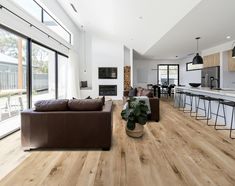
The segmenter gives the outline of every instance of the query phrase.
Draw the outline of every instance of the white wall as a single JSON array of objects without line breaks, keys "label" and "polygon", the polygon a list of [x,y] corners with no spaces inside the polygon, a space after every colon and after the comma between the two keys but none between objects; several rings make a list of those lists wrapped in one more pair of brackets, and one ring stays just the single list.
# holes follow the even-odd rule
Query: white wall
[{"label": "white wall", "polygon": [[190,71],[186,71],[186,63],[191,62],[192,62],[193,57],[188,58],[179,60],[178,61],[180,65],[180,83],[181,85],[185,85],[188,86],[190,82],[191,83],[201,83],[201,70]]},{"label": "white wall", "polygon": [[131,69],[130,74],[130,83],[132,87],[133,85],[133,49],[131,48],[127,48],[125,45],[124,47],[124,66],[130,66]]},{"label": "white wall", "polygon": [[[123,72],[124,64],[124,46],[121,44],[114,41],[111,41],[105,38],[97,37],[99,36],[91,35],[89,33],[89,40],[86,41],[91,43],[87,44],[91,47],[87,49],[87,54],[91,55],[90,57],[91,63],[90,61],[91,66],[89,66],[90,70],[91,73],[87,72],[87,76],[91,76],[92,81],[91,83],[92,85],[91,90],[81,90],[81,97],[84,98],[88,96],[94,97],[94,98],[99,96],[99,85],[117,85],[117,96],[112,96],[112,99],[122,99],[124,86],[123,88],[123,80],[124,76]],[[118,69],[118,78],[116,79],[104,80],[103,78],[102,80],[98,79],[98,67],[117,67]],[[80,79],[84,79],[85,78],[84,74],[80,73]]]},{"label": "white wall", "polygon": [[[201,70],[191,71],[186,71],[186,63],[192,61],[192,58],[183,59],[177,60],[157,60],[145,59],[141,59],[135,58],[134,61],[134,87],[143,86],[141,87],[146,87],[149,83],[153,84],[157,84],[157,66],[160,64],[179,64],[180,72],[180,84],[183,85],[187,85],[192,82],[195,83],[200,83],[201,81]],[[139,82],[138,80],[140,76],[143,76],[144,80],[143,82]]]},{"label": "white wall", "polygon": [[83,51],[82,34],[81,30],[76,26],[72,20],[66,13],[62,7],[61,7],[57,1],[39,0],[39,1],[43,7],[47,9],[50,13],[58,19],[58,21],[62,23],[62,25],[70,31],[72,35],[72,44],[70,47],[69,53],[68,54],[69,58],[68,79],[68,98],[76,97],[76,98],[80,97],[80,78],[79,73],[81,73],[80,70],[80,61],[84,61]]},{"label": "white wall", "polygon": [[130,54],[130,49],[125,46],[124,47],[124,66],[130,66],[131,65]]},{"label": "white wall", "polygon": [[81,81],[87,81],[88,83],[88,87],[91,88],[92,88],[92,75],[93,77],[92,70],[92,35],[89,33],[85,31],[82,31],[81,36],[81,46],[80,50],[81,58],[79,65],[80,82]]},{"label": "white wall", "polygon": [[151,83],[152,84],[157,84],[157,68],[159,64],[178,64],[178,61],[176,60],[156,60],[146,59],[134,58],[133,65],[133,86],[136,87],[140,86],[143,87],[147,87],[147,84]]}]

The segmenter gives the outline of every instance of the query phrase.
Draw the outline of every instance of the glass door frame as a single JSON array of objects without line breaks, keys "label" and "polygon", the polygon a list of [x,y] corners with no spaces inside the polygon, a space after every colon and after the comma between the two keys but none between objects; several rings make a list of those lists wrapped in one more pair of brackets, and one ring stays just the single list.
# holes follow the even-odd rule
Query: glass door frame
[{"label": "glass door frame", "polygon": [[159,67],[162,66],[167,66],[167,83],[169,86],[169,67],[172,66],[177,66],[178,70],[178,86],[180,81],[179,65],[180,64],[159,64],[157,68],[157,79],[158,85],[160,83],[159,76]]},{"label": "glass door frame", "polygon": [[0,28],[13,34],[27,40],[26,45],[26,87],[27,103],[27,107],[28,109],[32,108],[32,44],[34,43],[36,44],[52,51],[55,52],[55,99],[58,99],[58,55],[65,56],[63,57],[69,58],[68,56],[62,53],[57,51],[54,49],[43,44],[42,43],[32,39],[12,29],[1,24],[0,23]]}]

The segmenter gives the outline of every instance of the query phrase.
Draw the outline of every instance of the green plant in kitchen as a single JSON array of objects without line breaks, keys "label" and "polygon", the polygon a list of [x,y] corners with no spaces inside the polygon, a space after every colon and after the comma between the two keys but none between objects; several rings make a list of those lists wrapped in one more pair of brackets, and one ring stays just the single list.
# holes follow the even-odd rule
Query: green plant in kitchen
[{"label": "green plant in kitchen", "polygon": [[126,124],[127,129],[132,130],[132,131],[136,128],[136,124],[144,125],[147,123],[148,117],[148,111],[149,111],[148,107],[145,103],[145,101],[136,99],[137,98],[131,98],[128,100],[128,104],[127,106],[121,113],[122,118],[126,121],[127,121],[127,126]]}]

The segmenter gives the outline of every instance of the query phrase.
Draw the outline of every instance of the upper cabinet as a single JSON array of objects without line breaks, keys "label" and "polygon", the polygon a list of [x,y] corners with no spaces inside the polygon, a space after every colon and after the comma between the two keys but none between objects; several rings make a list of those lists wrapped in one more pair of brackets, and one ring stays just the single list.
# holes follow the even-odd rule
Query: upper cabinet
[{"label": "upper cabinet", "polygon": [[203,57],[203,68],[211,67],[220,66],[220,53],[217,53],[213,54],[206,56]]},{"label": "upper cabinet", "polygon": [[232,57],[232,50],[228,51],[227,51],[228,65],[228,71],[233,72],[235,72],[235,59],[233,58]]}]

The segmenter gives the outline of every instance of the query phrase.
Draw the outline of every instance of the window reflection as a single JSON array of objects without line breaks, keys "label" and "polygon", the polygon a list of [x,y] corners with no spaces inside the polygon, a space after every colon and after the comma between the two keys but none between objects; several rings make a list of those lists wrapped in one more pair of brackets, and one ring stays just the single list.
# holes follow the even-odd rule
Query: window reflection
[{"label": "window reflection", "polygon": [[26,40],[13,34],[2,29],[0,29],[0,138],[16,130],[20,125],[20,121],[19,117],[20,111],[27,108],[26,83]]},{"label": "window reflection", "polygon": [[48,99],[55,99],[55,52],[50,50],[46,48],[33,43],[32,46],[32,102],[34,107],[34,103],[39,100]]}]

